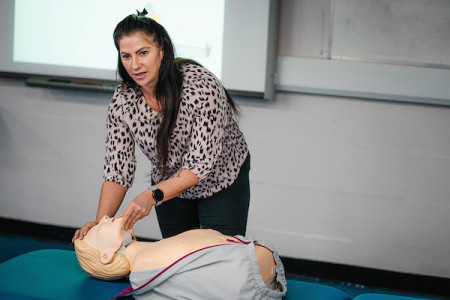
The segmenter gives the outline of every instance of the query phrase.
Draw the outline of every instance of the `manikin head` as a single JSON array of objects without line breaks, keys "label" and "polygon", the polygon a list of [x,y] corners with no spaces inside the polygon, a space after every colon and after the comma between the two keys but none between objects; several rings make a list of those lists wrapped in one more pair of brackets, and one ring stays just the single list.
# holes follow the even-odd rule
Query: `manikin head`
[{"label": "manikin head", "polygon": [[124,240],[129,244],[134,237],[133,232],[124,231],[121,226],[121,218],[110,218],[105,215],[96,226],[89,230],[83,240],[77,239],[74,242],[76,254],[81,267],[91,276],[103,280],[115,280],[123,277],[129,274],[129,264],[125,254]]}]

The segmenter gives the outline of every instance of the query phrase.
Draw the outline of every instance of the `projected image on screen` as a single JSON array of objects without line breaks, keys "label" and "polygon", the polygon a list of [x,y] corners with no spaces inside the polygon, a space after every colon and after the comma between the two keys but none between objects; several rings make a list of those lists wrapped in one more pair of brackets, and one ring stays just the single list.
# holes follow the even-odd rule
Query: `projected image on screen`
[{"label": "projected image on screen", "polygon": [[178,57],[182,57],[195,59],[213,72],[220,79],[222,72],[222,60],[224,13],[224,0],[158,0],[134,1],[112,0],[82,1],[54,0],[15,0],[14,29],[13,58],[15,62],[32,63],[110,70],[114,80],[117,60],[117,53],[112,40],[112,33],[117,23],[129,14],[135,13],[138,8],[140,12],[145,8],[148,12],[147,16],[152,17],[165,27],[172,39]]}]

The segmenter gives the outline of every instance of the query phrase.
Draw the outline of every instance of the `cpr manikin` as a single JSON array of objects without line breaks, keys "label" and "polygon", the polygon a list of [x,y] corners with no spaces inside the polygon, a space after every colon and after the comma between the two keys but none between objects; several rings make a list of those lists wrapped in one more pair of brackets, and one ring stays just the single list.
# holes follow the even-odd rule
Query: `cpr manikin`
[{"label": "cpr manikin", "polygon": [[132,231],[128,232],[121,229],[121,219],[105,217],[87,233],[83,240],[75,240],[75,250],[81,267],[91,276],[103,280],[115,280],[128,275],[131,286],[115,298],[132,294],[137,299],[164,299],[170,298],[205,299],[281,299],[286,293],[286,281],[283,266],[277,252],[268,245],[240,236],[227,236],[213,230],[201,229],[192,230],[155,242],[140,242],[135,239]]}]

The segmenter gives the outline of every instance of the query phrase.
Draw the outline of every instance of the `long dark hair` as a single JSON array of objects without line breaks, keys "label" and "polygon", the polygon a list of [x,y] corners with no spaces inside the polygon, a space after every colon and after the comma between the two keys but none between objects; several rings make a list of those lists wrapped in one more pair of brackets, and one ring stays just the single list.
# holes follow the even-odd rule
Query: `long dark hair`
[{"label": "long dark hair", "polygon": [[[162,178],[165,178],[169,150],[170,138],[175,126],[181,99],[182,86],[183,80],[180,68],[183,64],[190,63],[199,64],[193,60],[187,59],[175,59],[174,47],[169,35],[163,26],[151,18],[146,17],[140,13],[137,15],[130,15],[117,24],[113,34],[114,43],[118,52],[118,58],[117,71],[122,80],[122,84],[133,88],[137,93],[141,93],[140,88],[128,73],[122,63],[120,55],[119,42],[122,37],[137,33],[142,33],[151,38],[158,47],[162,49],[163,57],[159,71],[158,80],[155,92],[156,99],[161,108],[162,120],[157,131],[156,140],[157,162],[157,166],[162,172]],[[240,111],[226,89],[227,100],[233,109],[236,115],[240,116]]]}]

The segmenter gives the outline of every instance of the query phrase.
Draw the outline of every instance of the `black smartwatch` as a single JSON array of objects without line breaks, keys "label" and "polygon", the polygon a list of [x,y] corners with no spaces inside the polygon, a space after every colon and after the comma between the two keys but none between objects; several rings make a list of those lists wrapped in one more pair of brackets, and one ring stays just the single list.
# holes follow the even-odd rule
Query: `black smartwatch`
[{"label": "black smartwatch", "polygon": [[160,205],[163,201],[164,195],[163,191],[158,188],[155,186],[150,186],[149,189],[151,189],[153,193],[153,198],[156,202],[155,206],[156,206]]}]

